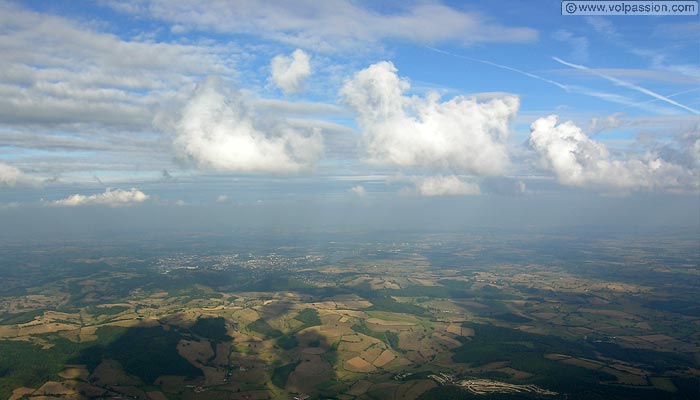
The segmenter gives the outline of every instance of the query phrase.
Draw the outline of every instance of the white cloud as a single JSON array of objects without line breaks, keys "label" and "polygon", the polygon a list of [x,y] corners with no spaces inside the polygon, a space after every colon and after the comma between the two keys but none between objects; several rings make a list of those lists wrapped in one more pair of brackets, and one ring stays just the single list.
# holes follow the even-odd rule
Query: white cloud
[{"label": "white cloud", "polygon": [[496,42],[531,42],[537,39],[537,31],[529,28],[503,26],[492,21],[485,15],[461,11],[441,4],[423,3],[400,6],[391,12],[380,13],[349,0],[307,1],[295,2],[293,8],[284,0],[259,2],[204,2],[193,0],[178,1],[175,5],[170,0],[153,0],[149,1],[131,1],[131,7],[124,7],[123,2],[116,2],[115,8],[119,8],[124,12],[140,15],[149,14],[153,17],[176,25],[180,31],[187,28],[208,31],[250,34],[319,51],[339,51],[366,47],[386,39],[396,39],[422,43],[433,43],[451,41],[466,44]]},{"label": "white cloud", "polygon": [[11,165],[1,162],[0,163],[0,187],[5,186],[15,186],[19,184],[24,184],[28,183],[32,180],[26,176],[20,169]]},{"label": "white cloud", "polygon": [[96,31],[90,26],[85,26],[65,18],[28,11],[7,3],[0,3],[0,49],[3,55],[0,60],[0,117],[4,123],[27,124],[58,124],[93,123],[110,126],[150,129],[150,108],[158,104],[166,94],[172,94],[173,90],[193,81],[193,76],[212,73],[233,74],[231,48],[227,46],[174,44],[122,39],[114,35]]},{"label": "white cloud", "polygon": [[[235,45],[208,41],[169,43],[155,41],[145,36],[129,39],[105,32],[109,27],[102,21],[90,18],[70,18],[33,11],[18,2],[0,1],[0,119],[0,142],[9,146],[7,153],[16,156],[16,165],[43,178],[80,171],[85,175],[106,171],[122,170],[153,172],[172,167],[172,155],[154,130],[152,122],[154,113],[161,105],[174,98],[183,87],[193,86],[200,76],[210,74],[236,76],[233,67],[241,58]],[[50,154],[19,150],[17,148],[50,150]]]},{"label": "white cloud", "polygon": [[89,205],[106,205],[112,207],[127,206],[143,202],[148,200],[150,196],[135,188],[129,190],[113,189],[108,188],[104,193],[88,195],[75,194],[63,199],[52,202],[51,204],[57,206],[64,206],[71,207]]},{"label": "white cloud", "polygon": [[653,151],[638,155],[629,155],[621,159],[616,159],[604,145],[588,137],[580,128],[570,121],[565,122],[557,125],[558,116],[552,115],[538,119],[532,123],[529,143],[540,156],[543,165],[552,170],[560,183],[571,186],[584,187],[594,187],[610,190],[644,190],[659,189],[673,192],[692,191],[699,189],[697,170],[693,170],[665,160]]},{"label": "white cloud", "polygon": [[637,107],[649,111],[657,113],[668,113],[668,109],[650,104],[640,103],[628,97],[617,94],[609,93],[575,85],[566,84],[529,72],[520,69],[486,60],[453,53],[428,46],[426,47],[434,52],[487,65],[520,74],[527,77],[544,82],[557,87],[567,92],[574,93],[578,93],[602,99],[608,101],[632,107]]},{"label": "white cloud", "polygon": [[225,195],[222,194],[217,197],[215,201],[218,203],[225,203],[229,202],[229,196]]},{"label": "white cloud", "polygon": [[301,90],[303,82],[311,73],[310,57],[303,50],[297,49],[290,56],[280,55],[275,56],[271,62],[271,81],[286,93],[295,93]]},{"label": "white cloud", "polygon": [[363,186],[359,185],[358,185],[351,188],[350,191],[351,192],[358,196],[363,197],[366,195],[366,190]]},{"label": "white cloud", "polygon": [[421,195],[426,196],[441,196],[474,195],[479,195],[481,191],[478,185],[473,183],[467,182],[462,180],[458,177],[453,175],[447,176],[436,176],[413,178],[416,191]]},{"label": "white cloud", "polygon": [[250,173],[262,172],[267,173],[294,173],[312,168],[323,151],[322,137],[317,130],[309,133],[281,120],[277,120],[270,115],[263,115],[252,113],[242,94],[226,87],[220,78],[209,77],[198,86],[182,110],[179,121],[175,125],[174,147],[180,155],[195,162],[200,168],[227,171]]},{"label": "white cloud", "polygon": [[671,140],[661,135],[657,140],[652,133],[645,132],[641,134],[637,135],[637,145],[645,146],[651,149],[658,154],[664,159],[668,161],[694,171],[700,175],[700,123],[696,123],[694,126],[690,128],[672,136]]},{"label": "white cloud", "polygon": [[682,142],[684,142],[687,156],[687,158],[691,161],[688,163],[696,168],[700,168],[700,123],[698,123],[693,131],[689,132],[682,137]]},{"label": "white cloud", "polygon": [[357,73],[341,90],[342,97],[355,110],[362,135],[368,162],[408,168],[417,167],[464,172],[479,175],[498,175],[504,172],[509,162],[506,141],[509,135],[509,122],[516,115],[520,101],[516,96],[495,95],[486,100],[473,97],[458,96],[443,102],[435,91],[423,97],[405,95],[411,84],[397,75],[397,70],[391,62],[379,62]]}]

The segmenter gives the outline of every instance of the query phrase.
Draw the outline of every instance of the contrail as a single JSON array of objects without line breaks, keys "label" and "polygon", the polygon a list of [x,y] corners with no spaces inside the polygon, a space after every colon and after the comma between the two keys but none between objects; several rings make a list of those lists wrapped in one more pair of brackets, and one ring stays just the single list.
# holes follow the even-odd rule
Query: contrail
[{"label": "contrail", "polygon": [[570,87],[566,85],[560,83],[537,75],[515,68],[485,60],[470,57],[452,53],[442,50],[428,46],[424,46],[433,51],[443,54],[476,62],[511,71],[536,79],[542,81],[549,83],[558,87],[568,92],[572,91]]},{"label": "contrail", "polygon": [[[664,97],[671,98],[680,95],[697,91],[700,91],[700,87],[690,89],[668,95]],[[628,105],[628,106],[622,109],[637,106],[641,106],[650,103],[658,101],[658,99],[654,98],[656,99],[653,99]]]},{"label": "contrail", "polygon": [[700,111],[691,108],[677,102],[669,98],[642,87],[599,72],[588,67],[567,62],[557,57],[551,57],[556,61],[566,66],[585,71],[614,83],[617,85],[641,92],[657,99],[668,103],[689,111],[694,114],[700,115]]},{"label": "contrail", "polygon": [[[584,87],[563,84],[559,82],[525,71],[516,68],[486,60],[475,58],[453,53],[439,49],[430,46],[424,45],[424,47],[435,52],[446,55],[492,66],[517,73],[531,78],[545,82],[555,86],[569,93],[579,93],[585,95],[602,99],[611,102],[624,105],[627,107],[637,107],[645,109],[650,109],[644,106],[646,102],[641,103],[637,103],[623,96],[595,91]],[[658,110],[650,110],[654,112],[662,112]]]}]

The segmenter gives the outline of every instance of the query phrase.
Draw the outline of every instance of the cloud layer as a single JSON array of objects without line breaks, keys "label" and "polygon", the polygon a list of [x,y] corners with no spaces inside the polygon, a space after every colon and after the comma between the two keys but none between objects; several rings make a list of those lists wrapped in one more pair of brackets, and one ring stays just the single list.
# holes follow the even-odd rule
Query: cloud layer
[{"label": "cloud layer", "polygon": [[[183,87],[193,86],[200,75],[213,74],[234,75],[233,65],[239,58],[237,46],[216,43],[155,41],[146,34],[117,36],[105,21],[95,16],[80,18],[64,13],[60,16],[37,12],[21,5],[0,0],[0,139],[0,143],[18,149],[12,163],[22,169],[45,179],[58,178],[84,182],[96,174],[116,176],[115,171],[138,171],[149,173],[172,167],[172,156],[154,131],[152,124],[153,113],[162,104],[174,99]],[[38,158],[34,149],[52,152]]]},{"label": "cloud layer", "polygon": [[11,187],[20,184],[28,182],[29,179],[27,177],[21,170],[11,165],[1,162],[0,163],[0,187],[5,186],[9,186]]},{"label": "cloud layer", "polygon": [[655,151],[636,155],[628,155],[622,158],[615,158],[605,145],[593,140],[571,121],[557,124],[558,116],[551,115],[532,122],[529,143],[539,155],[543,164],[555,174],[559,182],[565,185],[581,187],[594,187],[611,190],[643,190],[660,189],[670,191],[698,190],[698,176],[697,171],[663,159]]},{"label": "cloud layer", "polygon": [[275,56],[271,62],[271,81],[286,93],[295,93],[300,91],[305,78],[311,74],[310,56],[302,50],[297,49],[290,56],[280,55]]},{"label": "cloud layer", "polygon": [[116,35],[95,31],[93,26],[86,26],[62,17],[41,14],[19,8],[0,1],[0,48],[3,54],[0,63],[0,117],[5,124],[32,124],[43,126],[93,124],[131,130],[150,128],[150,109],[163,99],[164,95],[174,95],[174,89],[193,81],[192,76],[216,73],[233,73],[230,60],[235,59],[235,49],[227,48],[225,56],[223,46],[188,45],[122,39]]},{"label": "cloud layer", "polygon": [[179,121],[175,125],[174,147],[183,158],[191,160],[201,169],[249,173],[293,173],[312,168],[316,161],[323,151],[323,141],[319,131],[306,132],[270,115],[262,115],[253,113],[241,93],[225,87],[221,79],[211,77],[200,83],[182,110]]},{"label": "cloud layer", "polygon": [[144,202],[149,200],[150,196],[135,188],[129,190],[113,189],[108,188],[104,193],[92,195],[87,195],[75,194],[63,199],[52,202],[51,205],[60,206],[72,207],[88,205],[106,205],[112,207],[128,206]]},{"label": "cloud layer", "polygon": [[[0,183],[8,198],[50,198],[51,187],[130,187],[157,182],[159,190],[189,184],[218,186],[206,197],[213,201],[219,193],[228,193],[239,202],[239,196],[258,191],[276,196],[322,194],[336,187],[329,182],[348,181],[340,187],[359,196],[397,190],[396,181],[406,185],[411,193],[429,196],[487,193],[503,195],[536,194],[549,189],[554,175],[563,185],[607,191],[655,190],[669,192],[697,192],[700,179],[700,130],[694,98],[700,73],[686,53],[693,43],[675,41],[677,49],[660,52],[650,67],[590,68],[578,64],[599,64],[601,56],[620,49],[591,49],[579,26],[556,31],[541,45],[528,47],[534,54],[525,62],[509,53],[511,46],[482,45],[497,42],[532,42],[538,34],[532,29],[501,25],[467,5],[441,1],[372,3],[351,0],[299,1],[292,8],[283,0],[217,2],[150,0],[101,1],[82,5],[79,14],[71,7],[0,0]],[[647,58],[640,50],[626,49],[627,45],[644,45],[647,37],[627,43],[607,20],[590,19],[596,29],[619,42],[621,49]],[[543,119],[535,122],[528,148],[520,126],[529,125],[547,109],[569,114],[580,126]],[[406,64],[425,56],[429,48],[434,53],[420,61],[422,72],[400,71],[419,80],[414,88],[391,62],[370,63],[389,55]],[[452,95],[477,79],[475,88],[518,90],[522,97],[506,94]],[[698,25],[667,24],[655,27],[678,39]],[[571,47],[573,62],[553,59],[567,69],[553,72],[551,54],[565,53]],[[604,104],[581,101],[575,93],[625,105],[611,109]],[[313,171],[318,164],[318,171],[287,181],[273,175]],[[72,201],[94,204],[96,196],[75,195]],[[522,98],[527,111],[511,124]],[[445,94],[425,91],[425,87],[445,85]],[[547,171],[533,169],[538,158]],[[638,128],[637,141],[627,135]],[[183,197],[189,205],[202,201]],[[286,99],[281,92],[300,94]],[[257,176],[237,179],[243,173]],[[519,129],[512,137],[509,126]],[[672,59],[685,64],[668,65]],[[467,49],[462,45],[483,44]]]},{"label": "cloud layer", "polygon": [[411,84],[397,75],[397,70],[391,62],[379,62],[357,73],[341,90],[342,97],[355,111],[362,132],[367,161],[376,164],[384,164],[407,168],[415,167],[462,172],[483,176],[503,174],[509,162],[506,141],[509,135],[509,122],[516,115],[519,105],[518,97],[506,95],[496,96],[483,101],[473,97],[458,96],[443,102],[434,91],[423,97],[405,95]]},{"label": "cloud layer", "polygon": [[434,43],[444,41],[452,41],[465,44],[491,42],[530,42],[537,39],[537,31],[529,28],[504,26],[489,20],[485,15],[461,11],[441,4],[427,3],[412,4],[382,13],[369,9],[349,0],[305,1],[295,2],[294,7],[282,0],[259,2],[203,2],[192,0],[177,1],[159,0],[146,1],[134,0],[130,1],[108,1],[116,9],[130,14],[147,15],[172,24],[175,32],[183,32],[189,30],[213,30],[224,33],[236,33],[260,35],[268,39],[323,51],[339,51],[367,46],[385,39],[397,39],[422,43]]},{"label": "cloud layer", "polygon": [[420,178],[414,178],[414,183],[416,191],[423,196],[444,196],[467,195],[477,195],[481,194],[481,190],[477,184],[472,183],[461,180],[459,177],[453,175],[445,176],[439,175],[441,176],[424,177]]}]

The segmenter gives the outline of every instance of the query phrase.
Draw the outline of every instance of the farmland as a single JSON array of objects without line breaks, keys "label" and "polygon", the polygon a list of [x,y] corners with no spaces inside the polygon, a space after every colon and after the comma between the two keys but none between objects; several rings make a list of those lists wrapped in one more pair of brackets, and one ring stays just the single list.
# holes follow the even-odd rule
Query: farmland
[{"label": "farmland", "polygon": [[2,248],[0,307],[0,397],[13,399],[123,397],[146,399],[290,399],[302,393],[314,398],[367,399],[537,398],[692,399],[700,395],[700,320],[697,314],[698,258],[692,238],[628,236],[599,238],[497,234],[416,235],[368,241],[344,237],[310,243],[284,237],[275,243],[192,237],[171,247],[132,243],[67,247],[59,244],[5,244]]}]

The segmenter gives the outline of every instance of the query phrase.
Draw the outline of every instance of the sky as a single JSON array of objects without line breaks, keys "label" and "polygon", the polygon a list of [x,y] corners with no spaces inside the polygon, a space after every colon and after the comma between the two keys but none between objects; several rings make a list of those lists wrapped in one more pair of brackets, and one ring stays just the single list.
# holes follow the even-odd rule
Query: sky
[{"label": "sky", "polygon": [[259,227],[341,226],[385,228],[551,225],[688,226],[700,229],[700,21],[697,16],[561,16],[559,1],[438,2],[426,1],[206,1],[127,0],[123,1],[0,1],[0,218],[3,234],[124,229],[231,229],[238,226]]}]

